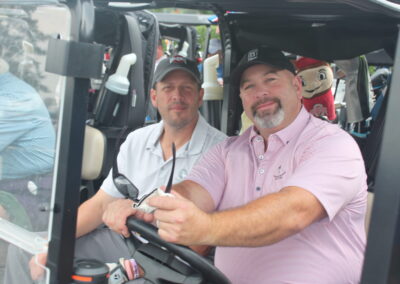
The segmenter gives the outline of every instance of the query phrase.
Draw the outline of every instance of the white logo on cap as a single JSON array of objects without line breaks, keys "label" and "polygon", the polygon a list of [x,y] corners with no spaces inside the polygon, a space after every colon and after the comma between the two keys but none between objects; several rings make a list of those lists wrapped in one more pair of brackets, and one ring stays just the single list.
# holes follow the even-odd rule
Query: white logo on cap
[{"label": "white logo on cap", "polygon": [[256,59],[257,59],[258,55],[258,49],[254,49],[254,50],[249,51],[248,56],[248,61],[250,61]]},{"label": "white logo on cap", "polygon": [[181,56],[174,56],[170,58],[170,63],[182,63],[187,64],[186,58],[185,58]]}]

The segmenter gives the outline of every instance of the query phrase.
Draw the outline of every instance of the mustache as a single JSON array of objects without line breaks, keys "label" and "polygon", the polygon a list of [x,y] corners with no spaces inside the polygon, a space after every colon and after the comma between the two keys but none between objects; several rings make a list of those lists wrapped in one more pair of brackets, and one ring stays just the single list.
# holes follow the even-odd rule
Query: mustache
[{"label": "mustache", "polygon": [[258,106],[265,103],[270,102],[274,102],[278,104],[280,107],[280,101],[279,99],[274,97],[275,98],[263,98],[257,101],[252,105],[251,109],[253,113],[255,113]]},{"label": "mustache", "polygon": [[172,108],[176,106],[187,107],[188,104],[187,104],[183,102],[182,102],[177,101],[173,102],[169,104],[169,108]]}]

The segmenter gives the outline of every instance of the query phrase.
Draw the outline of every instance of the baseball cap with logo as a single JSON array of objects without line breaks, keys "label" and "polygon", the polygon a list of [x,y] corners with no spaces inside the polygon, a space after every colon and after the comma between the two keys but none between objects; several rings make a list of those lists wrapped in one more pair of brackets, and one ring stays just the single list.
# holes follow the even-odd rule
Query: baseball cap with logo
[{"label": "baseball cap with logo", "polygon": [[295,69],[293,65],[285,55],[279,50],[273,48],[267,47],[259,47],[251,50],[246,53],[239,62],[237,66],[233,71],[229,82],[233,82],[235,85],[235,90],[238,94],[240,85],[241,77],[244,71],[248,68],[254,65],[261,64],[266,64],[278,68],[280,71],[285,69],[295,74]]},{"label": "baseball cap with logo", "polygon": [[185,71],[191,75],[195,79],[198,84],[201,84],[200,78],[200,74],[198,70],[196,62],[187,58],[180,56],[174,56],[172,57],[163,59],[158,65],[154,74],[153,81],[153,86],[158,82],[162,81],[164,77],[168,74],[173,71],[180,70]]}]

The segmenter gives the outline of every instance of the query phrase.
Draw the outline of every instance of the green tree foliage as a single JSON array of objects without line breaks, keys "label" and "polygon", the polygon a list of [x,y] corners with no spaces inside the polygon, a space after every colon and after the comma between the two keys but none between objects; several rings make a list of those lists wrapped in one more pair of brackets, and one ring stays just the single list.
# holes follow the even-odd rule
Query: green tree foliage
[{"label": "green tree foliage", "polygon": [[48,36],[41,32],[38,26],[38,21],[32,17],[35,11],[34,7],[26,6],[22,7],[14,6],[0,11],[0,31],[1,43],[0,56],[10,65],[10,72],[21,78],[37,90],[48,91],[46,86],[41,83],[44,76],[42,70],[40,69],[41,63],[38,62],[38,57],[45,55],[46,51]]},{"label": "green tree foliage", "polygon": [[[194,10],[190,9],[170,8],[165,8],[161,9],[154,9],[151,11],[160,13],[181,14],[196,14],[211,15],[215,14],[211,11],[207,10]],[[205,26],[196,26],[197,35],[198,37],[197,42],[201,51],[205,51],[205,46],[204,46],[207,33],[207,27]],[[221,37],[217,33],[216,31],[217,25],[211,25],[211,37],[209,38],[217,38]]]},{"label": "green tree foliage", "polygon": [[[207,27],[205,26],[197,26],[196,28],[198,36],[198,43],[200,46],[200,50],[204,51],[205,50],[205,46],[204,46],[207,33]],[[211,33],[210,38],[220,38],[220,36],[216,31],[217,26],[216,25],[212,25],[211,28]]]}]

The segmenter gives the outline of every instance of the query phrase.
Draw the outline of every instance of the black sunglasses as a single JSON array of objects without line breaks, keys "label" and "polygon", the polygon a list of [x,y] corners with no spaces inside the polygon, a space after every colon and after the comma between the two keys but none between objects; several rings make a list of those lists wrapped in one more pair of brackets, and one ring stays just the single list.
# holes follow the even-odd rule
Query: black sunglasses
[{"label": "black sunglasses", "polygon": [[176,144],[172,143],[172,150],[173,158],[172,163],[173,161],[172,168],[170,175],[165,192],[166,193],[170,193],[172,186],[172,184],[174,172],[176,157],[176,150],[175,145]]},{"label": "black sunglasses", "polygon": [[[120,142],[128,127],[124,127],[121,132],[120,136],[117,138],[112,171],[113,178],[113,182],[117,189],[122,194],[126,197],[136,202],[138,202],[139,189],[124,175],[118,172],[117,158],[120,146]],[[171,191],[174,172],[176,157],[176,150],[175,145],[176,144],[172,143],[172,147],[173,161],[172,168],[166,189],[164,193],[168,193]],[[142,197],[141,201],[147,198],[152,192],[151,193]]]},{"label": "black sunglasses", "polygon": [[121,144],[121,140],[125,133],[128,127],[124,127],[116,141],[116,145],[114,155],[113,165],[112,172],[113,178],[113,182],[115,186],[121,194],[128,198],[133,200],[136,201],[138,200],[139,190],[126,176],[120,173],[118,169],[117,158]]}]

